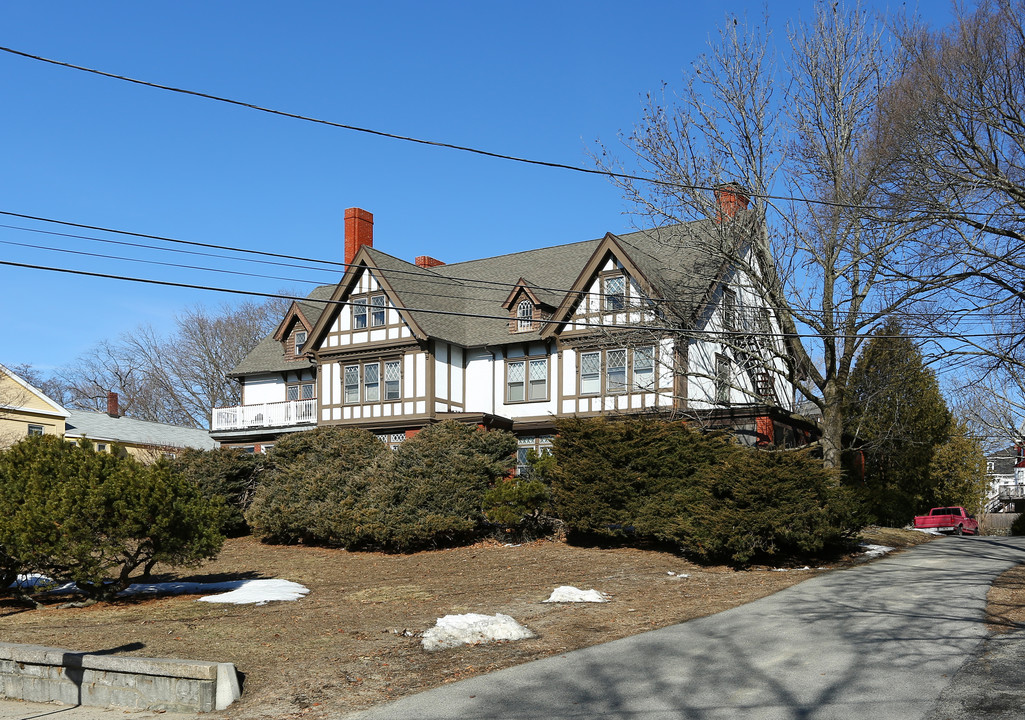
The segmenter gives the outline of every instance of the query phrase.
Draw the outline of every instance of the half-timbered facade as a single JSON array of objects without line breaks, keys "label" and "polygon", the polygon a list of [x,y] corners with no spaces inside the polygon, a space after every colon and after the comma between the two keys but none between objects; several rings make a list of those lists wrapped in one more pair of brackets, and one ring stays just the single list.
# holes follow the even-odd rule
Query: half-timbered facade
[{"label": "half-timbered facade", "polygon": [[[794,394],[775,341],[778,331],[771,312],[751,283],[717,251],[724,235],[743,248],[744,214],[686,224],[450,264],[423,255],[410,263],[373,247],[373,215],[357,208],[346,212],[346,273],[337,285],[318,288],[304,303],[295,303],[276,333],[261,343],[233,374],[245,387],[242,407],[214,410],[212,432],[223,443],[246,445],[314,425],[362,426],[392,445],[430,423],[451,419],[513,430],[521,440],[521,455],[548,442],[558,416],[657,413],[742,429],[751,442],[780,443]],[[302,408],[279,405],[304,401]]]}]

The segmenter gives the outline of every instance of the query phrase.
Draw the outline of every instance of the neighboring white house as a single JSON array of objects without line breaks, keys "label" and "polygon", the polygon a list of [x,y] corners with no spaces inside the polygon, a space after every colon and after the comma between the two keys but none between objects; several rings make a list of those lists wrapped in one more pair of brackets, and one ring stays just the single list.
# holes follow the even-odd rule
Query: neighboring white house
[{"label": "neighboring white house", "polygon": [[1019,511],[1025,508],[1025,455],[1021,446],[1012,446],[987,456],[987,476],[990,482],[986,508],[988,512]]},{"label": "neighboring white house", "polygon": [[667,227],[450,264],[423,255],[410,263],[373,248],[373,215],[357,208],[346,211],[346,273],[337,286],[318,287],[305,302],[294,304],[275,333],[264,340],[231,374],[243,383],[243,405],[213,410],[211,435],[220,442],[262,451],[279,435],[317,425],[362,426],[393,445],[427,424],[448,419],[511,430],[520,438],[522,453],[549,443],[556,417],[654,413],[732,429],[749,444],[796,444],[806,441],[811,428],[792,418],[793,390],[778,352],[776,319],[751,284],[716,252],[724,236],[743,247],[747,198],[728,185],[720,191],[721,208],[742,208],[723,217]]}]

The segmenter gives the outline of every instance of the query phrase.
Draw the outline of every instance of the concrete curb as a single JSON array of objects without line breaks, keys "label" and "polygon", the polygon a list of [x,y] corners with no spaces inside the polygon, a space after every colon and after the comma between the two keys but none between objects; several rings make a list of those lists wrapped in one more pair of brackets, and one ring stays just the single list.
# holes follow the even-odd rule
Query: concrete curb
[{"label": "concrete curb", "polygon": [[224,709],[240,696],[238,676],[233,664],[187,660],[96,654],[42,646],[0,643],[0,697],[40,702],[58,702],[71,705],[109,706],[178,712],[205,712]]}]

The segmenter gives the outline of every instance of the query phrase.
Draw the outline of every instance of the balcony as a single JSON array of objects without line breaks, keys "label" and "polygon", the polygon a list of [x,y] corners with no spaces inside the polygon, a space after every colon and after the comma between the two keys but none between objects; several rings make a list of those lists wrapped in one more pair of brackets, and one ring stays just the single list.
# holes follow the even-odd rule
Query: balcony
[{"label": "balcony", "polygon": [[245,430],[259,428],[285,427],[316,424],[317,399],[312,399],[248,405],[212,409],[211,431]]},{"label": "balcony", "polygon": [[1025,499],[1025,486],[1019,485],[1001,485],[998,490],[998,500],[1002,502]]}]

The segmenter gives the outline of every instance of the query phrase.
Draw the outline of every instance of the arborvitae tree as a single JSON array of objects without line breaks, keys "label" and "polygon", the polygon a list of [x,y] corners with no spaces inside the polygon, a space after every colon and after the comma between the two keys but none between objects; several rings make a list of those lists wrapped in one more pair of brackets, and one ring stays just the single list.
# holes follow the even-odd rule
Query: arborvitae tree
[{"label": "arborvitae tree", "polygon": [[978,440],[969,436],[966,428],[962,423],[957,423],[954,432],[946,443],[936,447],[930,465],[930,478],[934,486],[936,505],[964,506],[972,515],[983,511],[990,483],[986,475],[986,456]]},{"label": "arborvitae tree", "polygon": [[[911,521],[914,515],[935,505],[939,499],[935,482],[930,473],[930,465],[936,448],[950,439],[953,424],[951,415],[942,396],[934,372],[924,365],[922,353],[912,340],[905,335],[899,322],[891,319],[878,329],[866,346],[850,376],[847,412],[847,435],[864,456],[864,489],[868,509],[880,523],[901,526]],[[848,477],[849,481],[856,483],[862,478]]]}]

